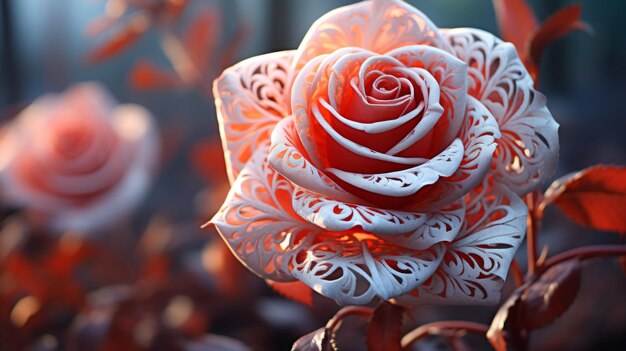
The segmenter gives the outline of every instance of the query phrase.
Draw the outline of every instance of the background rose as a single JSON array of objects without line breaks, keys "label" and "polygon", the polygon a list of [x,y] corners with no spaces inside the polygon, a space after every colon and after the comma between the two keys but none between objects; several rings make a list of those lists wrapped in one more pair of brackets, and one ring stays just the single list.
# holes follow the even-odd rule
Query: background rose
[{"label": "background rose", "polygon": [[281,281],[301,280],[313,289],[342,303],[367,303],[376,296],[386,299],[399,297],[400,302],[495,303],[513,255],[524,236],[526,209],[519,196],[529,192],[554,172],[558,153],[557,126],[513,47],[488,33],[473,29],[439,30],[417,10],[397,0],[367,1],[330,12],[315,23],[297,51],[282,52],[249,59],[226,71],[214,84],[223,141],[233,187],[225,203],[213,222],[236,254],[250,269],[267,279]]},{"label": "background rose", "polygon": [[6,126],[2,137],[1,150],[0,176],[3,200],[17,206],[23,206],[40,215],[57,231],[72,230],[82,232],[94,230],[129,212],[142,198],[148,188],[157,159],[158,149],[155,127],[148,111],[137,105],[115,105],[111,97],[97,84],[85,83],[73,87],[61,96],[49,95],[40,98],[23,111],[13,122]]}]

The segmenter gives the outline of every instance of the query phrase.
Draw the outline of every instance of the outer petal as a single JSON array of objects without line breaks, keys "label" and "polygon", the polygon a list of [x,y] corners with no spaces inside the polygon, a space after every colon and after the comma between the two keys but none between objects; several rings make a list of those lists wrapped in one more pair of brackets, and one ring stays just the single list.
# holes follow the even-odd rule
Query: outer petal
[{"label": "outer petal", "polygon": [[255,57],[244,61],[226,70],[214,83],[213,91],[215,97],[221,136],[226,156],[226,160],[229,177],[232,183],[248,160],[259,146],[268,142],[272,131],[279,120],[290,114],[290,104],[285,95],[289,87],[287,82],[291,71],[291,63],[296,51],[284,51]]},{"label": "outer petal", "polygon": [[298,70],[314,57],[332,52],[340,48],[351,47],[361,47],[381,54],[400,47],[421,44],[437,47],[452,53],[449,45],[439,32],[436,26],[422,13],[410,5],[398,0],[376,0],[372,1],[366,1],[336,9],[323,16],[314,23],[299,47],[295,65]]},{"label": "outer petal", "polygon": [[506,187],[496,183],[492,187],[486,182],[467,196],[468,203],[464,227],[454,242],[450,245],[440,266],[431,279],[407,295],[397,299],[400,304],[436,303],[445,304],[490,304],[497,303],[500,297],[500,291],[505,280],[512,259],[525,234],[527,209],[522,200]]},{"label": "outer petal", "polygon": [[366,304],[376,297],[387,299],[405,294],[424,282],[433,274],[445,252],[445,243],[439,243],[427,250],[409,250],[372,237],[362,238],[355,234],[346,234],[341,236],[323,235],[317,238],[316,242],[304,251],[293,270],[293,275],[321,294],[334,299],[340,304]]},{"label": "outer petal", "polygon": [[237,179],[224,205],[212,221],[237,257],[256,274],[273,280],[284,281],[299,279],[318,292],[343,304],[366,304],[377,296],[386,299],[404,294],[414,289],[429,278],[437,268],[445,252],[446,243],[440,242],[425,250],[413,250],[389,243],[371,234],[356,232],[331,232],[304,221],[294,213],[291,203],[293,185],[269,166],[266,156],[269,150],[263,146],[254,154]]},{"label": "outer petal", "polygon": [[512,44],[503,42],[489,33],[475,29],[454,29],[443,31],[460,58],[469,64],[469,93],[481,101],[491,112],[499,123],[502,136],[495,154],[494,175],[497,181],[507,185],[519,195],[525,195],[554,174],[557,165],[559,148],[558,135],[558,126],[546,106],[546,99],[542,94],[533,89],[533,82]]},{"label": "outer petal", "polygon": [[291,205],[292,184],[273,169],[267,161],[268,147],[264,145],[254,153],[235,181],[223,206],[211,221],[235,254],[249,269],[261,277],[279,281],[288,281],[295,280],[289,272],[300,246],[306,246],[311,237],[322,232],[320,228],[306,222],[294,214]]}]

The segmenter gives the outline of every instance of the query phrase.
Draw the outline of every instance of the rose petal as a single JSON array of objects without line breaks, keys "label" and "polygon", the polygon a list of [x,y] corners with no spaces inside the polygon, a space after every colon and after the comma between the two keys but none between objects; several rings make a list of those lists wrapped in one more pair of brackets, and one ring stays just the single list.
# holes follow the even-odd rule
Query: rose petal
[{"label": "rose petal", "polygon": [[429,280],[407,295],[397,298],[397,303],[409,305],[427,303],[450,304],[493,304],[498,302],[502,286],[507,276],[510,264],[517,249],[523,240],[526,229],[527,208],[522,200],[505,185],[485,183],[469,194],[465,223],[460,233],[450,245],[439,268]]},{"label": "rose petal", "polygon": [[[435,130],[434,140],[438,141],[442,148],[448,145],[458,135],[465,113],[468,81],[466,63],[446,52],[435,48],[421,45],[412,45],[396,49],[385,54],[396,58],[408,67],[417,67],[422,68],[435,78],[440,92],[440,98],[438,102],[443,106],[445,112],[441,121],[437,120],[438,124]],[[392,154],[397,154],[411,146],[424,136],[416,132],[409,135],[388,152]]]},{"label": "rose petal", "polygon": [[558,126],[546,106],[545,96],[533,89],[533,82],[512,44],[503,42],[491,34],[477,29],[452,29],[444,32],[460,59],[468,63],[469,69],[469,93],[481,101],[490,111],[499,123],[502,136],[495,154],[494,169],[493,173],[497,181],[507,185],[519,195],[526,194],[551,177],[555,171],[559,153]]},{"label": "rose petal", "polygon": [[299,218],[291,207],[291,198],[293,191],[293,185],[270,166],[267,159],[269,150],[267,146],[260,146],[243,168],[233,185],[222,207],[211,221],[234,253],[254,273],[264,278],[279,281],[292,281],[296,279],[290,274],[290,268],[300,247],[308,245],[312,237],[322,232],[322,229]]},{"label": "rose petal", "polygon": [[303,250],[292,271],[294,276],[324,296],[334,299],[338,304],[366,304],[375,298],[387,299],[405,294],[426,281],[433,273],[441,261],[446,249],[444,243],[437,244],[426,250],[411,250],[390,244],[374,237],[361,238],[356,234],[347,234],[340,236],[328,234],[319,236],[314,243]]},{"label": "rose petal", "polygon": [[362,230],[374,234],[401,234],[414,231],[425,223],[428,218],[426,214],[389,210],[338,201],[313,192],[297,185],[294,190],[292,206],[297,214],[309,222],[327,230],[341,232],[353,229]]},{"label": "rose petal", "polygon": [[376,297],[388,298],[404,294],[428,279],[438,265],[445,251],[446,243],[438,243],[425,250],[412,250],[383,241],[371,234],[353,232],[349,233],[328,232],[303,220],[295,214],[291,204],[293,185],[269,166],[266,157],[268,149],[261,147],[253,156],[239,175],[224,205],[212,221],[232,250],[249,269],[264,278],[280,281],[300,280],[318,292],[343,304],[366,304]]},{"label": "rose petal", "polygon": [[358,47],[379,53],[384,53],[399,47],[410,45],[421,44],[437,47],[452,52],[449,45],[439,32],[436,26],[422,13],[410,5],[401,1],[391,0],[377,0],[375,1],[366,1],[336,9],[323,16],[314,23],[302,42],[298,50],[295,61],[295,66],[298,70],[315,57],[332,52],[338,49],[348,47]]},{"label": "rose petal", "polygon": [[233,182],[242,168],[254,152],[260,145],[268,143],[272,131],[280,119],[290,114],[290,105],[286,96],[289,87],[288,80],[291,70],[291,64],[295,51],[284,51],[255,57],[244,61],[228,69],[215,81],[213,90],[216,102],[220,131],[224,147],[229,178]]},{"label": "rose petal", "polygon": [[271,146],[268,158],[269,162],[275,170],[295,184],[305,187],[310,190],[340,201],[351,202],[357,202],[362,201],[344,190],[312,164],[296,145],[300,144],[298,135],[295,129],[295,123],[292,117],[287,117],[279,122],[273,132],[271,138]]},{"label": "rose petal", "polygon": [[459,166],[455,173],[450,177],[443,179],[418,193],[414,200],[406,209],[410,211],[422,211],[426,209],[436,209],[461,198],[482,182],[490,168],[497,145],[497,141],[501,135],[497,122],[486,107],[473,97],[469,97],[464,120],[459,136],[463,141],[464,153]]},{"label": "rose petal", "polygon": [[463,144],[460,139],[456,139],[449,147],[434,158],[418,166],[400,171],[386,173],[370,174],[360,174],[344,171],[334,168],[325,169],[326,171],[334,175],[344,182],[361,190],[385,196],[396,197],[407,197],[416,193],[421,189],[438,181],[440,177],[448,177],[454,174],[457,170],[463,158],[464,152]]}]

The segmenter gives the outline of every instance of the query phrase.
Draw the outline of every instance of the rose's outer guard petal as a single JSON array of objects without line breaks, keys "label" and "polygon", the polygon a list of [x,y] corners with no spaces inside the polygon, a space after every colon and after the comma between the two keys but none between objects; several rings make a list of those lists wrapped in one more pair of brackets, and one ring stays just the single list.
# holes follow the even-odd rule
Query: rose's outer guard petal
[{"label": "rose's outer guard petal", "polygon": [[297,280],[290,274],[290,269],[301,246],[307,244],[313,236],[322,232],[320,228],[301,219],[292,212],[291,203],[293,184],[273,169],[267,160],[269,150],[267,145],[258,148],[237,177],[222,207],[211,221],[238,259],[253,272],[261,277],[277,281],[290,281]]},{"label": "rose's outer guard petal", "polygon": [[446,243],[439,243],[426,250],[410,250],[373,237],[364,238],[356,234],[337,235],[333,233],[318,236],[318,239],[303,251],[292,272],[294,276],[321,294],[335,300],[340,304],[367,304],[375,298],[390,299],[407,293],[426,281],[438,267],[445,252]]},{"label": "rose's outer guard petal", "polygon": [[233,183],[238,174],[257,148],[261,145],[269,142],[270,135],[277,122],[290,113],[290,104],[287,100],[288,78],[290,74],[292,61],[295,51],[285,51],[254,57],[244,61],[224,71],[222,75],[214,82],[213,91],[215,98],[222,142],[224,148],[229,179]]},{"label": "rose's outer guard petal", "polygon": [[521,196],[531,191],[552,176],[556,169],[559,151],[558,126],[546,106],[546,98],[533,88],[533,81],[519,57],[513,44],[503,42],[491,34],[480,30],[463,28],[443,31],[460,59],[468,63],[469,77],[469,94],[480,100],[489,110],[498,121],[502,134],[495,156],[493,173],[497,181],[505,184]]},{"label": "rose's outer guard petal", "polygon": [[469,194],[465,222],[463,228],[454,241],[450,245],[439,268],[429,280],[410,293],[397,299],[398,303],[410,305],[426,303],[449,304],[493,304],[499,301],[501,288],[506,278],[513,257],[525,234],[527,209],[523,201],[507,187],[497,183],[491,184],[487,181]]},{"label": "rose's outer guard petal", "polygon": [[366,304],[376,297],[387,299],[401,295],[413,290],[433,274],[445,253],[446,242],[439,242],[424,250],[414,250],[387,242],[374,235],[356,231],[340,232],[327,231],[305,221],[295,214],[291,204],[294,186],[271,167],[267,161],[268,147],[260,147],[242,170],[223,206],[212,221],[235,255],[250,269],[261,277],[277,281],[287,281],[300,280],[318,292],[343,304]]},{"label": "rose's outer guard petal", "polygon": [[448,43],[442,36],[436,26],[422,13],[410,5],[399,0],[376,0],[374,1],[366,1],[336,9],[323,16],[314,23],[300,45],[295,61],[296,70],[298,70],[314,57],[332,52],[340,48],[351,47],[360,47],[381,54],[403,46],[423,44],[443,49],[452,52]]}]

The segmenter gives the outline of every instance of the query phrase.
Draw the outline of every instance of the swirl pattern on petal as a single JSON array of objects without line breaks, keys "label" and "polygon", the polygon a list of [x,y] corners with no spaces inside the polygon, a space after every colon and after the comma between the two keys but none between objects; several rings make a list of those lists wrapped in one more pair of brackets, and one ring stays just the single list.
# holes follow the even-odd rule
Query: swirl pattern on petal
[{"label": "swirl pattern on petal", "polygon": [[514,193],[505,186],[486,181],[467,196],[467,211],[463,229],[449,247],[440,266],[430,279],[411,293],[397,299],[399,303],[412,305],[422,303],[457,304],[493,304],[499,301],[501,288],[506,278],[511,261],[525,234],[527,209],[523,201]]},{"label": "swirl pattern on petal", "polygon": [[287,99],[289,85],[288,78],[291,71],[291,64],[295,51],[284,51],[255,57],[244,61],[228,69],[215,81],[213,89],[216,103],[220,131],[226,157],[227,169],[232,183],[251,156],[260,145],[268,143],[274,126],[285,116],[290,115],[290,105]]},{"label": "swirl pattern on petal", "polygon": [[469,94],[480,100],[489,110],[499,123],[502,134],[495,156],[493,174],[498,181],[508,186],[520,196],[530,192],[555,173],[559,153],[558,126],[546,106],[546,98],[533,88],[534,83],[512,44],[503,42],[491,34],[477,29],[453,29],[443,31],[460,59],[466,62],[469,68]]}]

